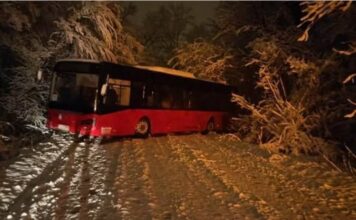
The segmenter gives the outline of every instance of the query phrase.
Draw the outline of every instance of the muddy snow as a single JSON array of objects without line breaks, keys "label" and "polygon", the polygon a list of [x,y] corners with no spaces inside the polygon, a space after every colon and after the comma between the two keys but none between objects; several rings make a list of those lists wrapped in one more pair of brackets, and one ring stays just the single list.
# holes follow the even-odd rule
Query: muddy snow
[{"label": "muddy snow", "polygon": [[334,171],[325,162],[270,154],[254,146],[237,141],[230,135],[208,135],[192,134],[184,135],[152,137],[148,139],[127,139],[108,142],[102,144],[74,143],[70,136],[62,135],[55,135],[50,142],[41,143],[31,148],[25,148],[17,158],[0,166],[0,219],[356,219],[356,183],[354,177]]}]

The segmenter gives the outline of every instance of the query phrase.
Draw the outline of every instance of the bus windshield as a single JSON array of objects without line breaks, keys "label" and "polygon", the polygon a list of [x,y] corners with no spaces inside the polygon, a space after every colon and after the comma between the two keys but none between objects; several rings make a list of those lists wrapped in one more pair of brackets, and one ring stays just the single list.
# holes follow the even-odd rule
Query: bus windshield
[{"label": "bus windshield", "polygon": [[96,111],[97,102],[98,86],[99,79],[98,75],[94,74],[76,73],[56,73],[53,79],[52,87],[50,95],[50,103],[55,107],[63,109],[76,111],[83,112],[92,112]]}]

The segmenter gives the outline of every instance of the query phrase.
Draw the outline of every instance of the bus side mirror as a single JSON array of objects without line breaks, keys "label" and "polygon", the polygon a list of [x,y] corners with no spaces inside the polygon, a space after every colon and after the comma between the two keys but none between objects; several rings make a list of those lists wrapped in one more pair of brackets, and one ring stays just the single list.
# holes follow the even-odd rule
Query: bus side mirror
[{"label": "bus side mirror", "polygon": [[103,96],[106,95],[107,91],[108,84],[107,86],[107,84],[103,84],[101,88],[100,94]]},{"label": "bus side mirror", "polygon": [[36,81],[41,81],[43,76],[43,73],[41,69],[39,70],[38,70],[36,79],[38,80]]}]

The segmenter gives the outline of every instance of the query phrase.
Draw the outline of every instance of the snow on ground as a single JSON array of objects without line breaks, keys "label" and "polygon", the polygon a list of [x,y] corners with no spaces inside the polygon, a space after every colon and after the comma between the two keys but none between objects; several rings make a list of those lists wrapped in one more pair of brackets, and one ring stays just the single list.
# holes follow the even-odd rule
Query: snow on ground
[{"label": "snow on ground", "polygon": [[91,178],[90,180],[90,184],[88,200],[88,207],[90,207],[88,213],[88,217],[91,219],[97,219],[98,212],[101,208],[102,201],[105,196],[110,193],[105,188],[105,179],[109,169],[107,160],[103,146],[97,144],[93,144],[95,145],[89,149],[89,162],[90,160],[89,174]]},{"label": "snow on ground", "polygon": [[5,212],[9,207],[16,199],[26,188],[29,184],[41,175],[47,166],[59,158],[68,147],[73,142],[71,138],[67,136],[54,135],[51,142],[46,142],[40,143],[35,147],[31,149],[27,149],[24,147],[24,152],[21,152],[19,156],[7,167],[1,171],[4,175],[3,180],[0,184],[0,197],[2,201],[0,205],[0,212]]},{"label": "snow on ground", "polygon": [[50,181],[44,184],[39,187],[35,187],[32,191],[33,194],[37,194],[39,196],[33,197],[31,202],[33,202],[30,206],[28,215],[32,219],[41,219],[44,215],[48,218],[54,218],[55,210],[55,204],[58,198],[57,194],[58,194],[60,189],[59,186],[63,181],[63,177],[61,175],[59,178],[54,181]]},{"label": "snow on ground", "polygon": [[153,137],[146,139],[129,139],[114,141],[99,145],[82,142],[77,144],[72,144],[72,138],[55,134],[52,141],[42,143],[22,153],[6,167],[0,168],[0,219],[353,219],[356,219],[356,186],[354,177],[336,172],[320,163],[307,159],[302,160],[285,156],[273,155],[254,146],[243,143],[229,136],[219,135],[195,135],[188,135]]},{"label": "snow on ground", "polygon": [[81,147],[76,148],[74,155],[75,159],[76,159],[73,166],[73,169],[75,173],[73,177],[70,182],[69,189],[67,204],[68,209],[69,208],[65,214],[65,219],[78,219],[79,215],[80,205],[80,184],[83,171],[83,159],[87,159],[88,158],[84,158],[84,154],[85,150],[83,147],[86,145],[81,143],[78,145],[83,146]]}]

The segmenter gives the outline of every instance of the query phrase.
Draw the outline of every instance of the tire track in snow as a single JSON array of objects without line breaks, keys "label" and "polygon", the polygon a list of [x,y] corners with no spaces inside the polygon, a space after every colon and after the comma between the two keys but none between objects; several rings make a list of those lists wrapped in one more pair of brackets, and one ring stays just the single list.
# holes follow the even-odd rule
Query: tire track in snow
[{"label": "tire track in snow", "polygon": [[175,137],[169,136],[169,146],[171,146],[173,151],[178,159],[184,164],[195,177],[196,180],[202,185],[206,185],[207,191],[213,198],[219,201],[219,203],[227,207],[233,215],[235,219],[249,218],[256,219],[264,219],[265,217],[264,213],[260,211],[257,207],[248,200],[245,199],[240,196],[240,192],[230,185],[227,185],[226,183],[217,172],[210,167],[205,164],[213,162],[197,156],[196,154],[185,142],[181,141],[182,137]]},{"label": "tire track in snow", "polygon": [[[248,206],[253,209],[257,209],[258,215],[252,218],[262,218],[262,219],[271,217],[274,218],[281,218],[281,215],[278,210],[269,205],[262,199],[253,194],[248,194],[240,188],[238,184],[230,179],[226,174],[226,170],[218,166],[220,162],[226,163],[226,159],[225,161],[223,156],[219,160],[215,160],[208,157],[211,153],[206,152],[206,148],[207,144],[200,140],[199,135],[195,135],[194,134],[195,138],[191,138],[192,142],[183,142],[182,139],[175,139],[184,145],[181,147],[186,150],[188,154],[192,154],[193,156],[199,163],[202,166],[218,179],[226,188],[231,190],[231,194],[234,194],[240,199],[241,203],[246,205],[245,209],[242,205],[241,210],[249,210]],[[191,143],[194,141],[194,144]]]},{"label": "tire track in snow", "polygon": [[138,139],[133,141],[137,154],[140,159],[140,163],[142,168],[142,174],[141,178],[143,182],[143,193],[146,195],[147,199],[147,207],[148,207],[151,219],[153,218],[154,214],[154,208],[157,207],[158,202],[158,198],[157,197],[154,193],[153,186],[154,186],[154,182],[152,178],[151,177],[151,172],[153,172],[150,168],[148,161],[148,158],[146,158],[145,149],[148,146],[145,146],[146,141],[142,139]]},{"label": "tire track in snow", "polygon": [[92,146],[88,144],[85,146],[84,153],[82,162],[81,173],[79,188],[80,194],[79,200],[80,198],[80,204],[79,219],[88,219],[88,209],[89,211],[88,202],[89,192],[91,181],[90,170],[89,172],[90,167],[90,163],[93,163],[93,161],[90,161],[89,153]]},{"label": "tire track in snow", "polygon": [[117,190],[117,194],[118,196],[116,206],[117,210],[122,218],[123,219],[152,219],[149,205],[149,197],[145,190],[146,186],[144,180],[144,167],[142,155],[138,153],[137,140],[132,140],[130,141],[124,141],[122,147],[121,145],[122,151],[120,155],[120,164],[119,169],[121,169],[117,176],[115,185]]},{"label": "tire track in snow", "polygon": [[147,158],[149,169],[152,172],[149,175],[152,182],[152,190],[157,202],[153,207],[153,218],[158,219],[229,219],[239,217],[233,214],[226,204],[222,204],[220,200],[208,194],[208,186],[204,184],[194,175],[193,175],[184,162],[177,158],[178,155],[174,153],[167,137],[159,137],[146,140],[146,146],[144,152],[146,158]]},{"label": "tire track in snow", "polygon": [[111,146],[95,144],[90,147],[89,155],[89,159],[90,167],[89,165],[90,184],[88,187],[89,192],[88,199],[88,219],[103,219],[102,214],[108,214],[103,210],[106,205],[111,205],[111,201],[115,195],[111,192],[115,189],[112,189],[113,183],[111,175],[115,175],[116,169],[117,159],[119,152],[117,151],[112,152],[112,151],[108,149]]},{"label": "tire track in snow", "polygon": [[[100,176],[99,172],[102,172],[103,176],[99,178],[95,185],[92,186],[92,189],[94,190],[100,189],[98,193],[97,191],[93,199],[97,205],[97,207],[93,213],[93,219],[121,219],[121,217],[117,214],[115,204],[117,197],[115,186],[115,177],[119,175],[120,171],[120,157],[122,149],[122,142],[117,142],[115,143],[106,144],[103,146],[97,146],[102,148],[97,150],[105,153],[105,160],[101,162],[104,164],[105,168],[101,167],[97,167],[96,173]],[[100,157],[103,159],[104,157]]]},{"label": "tire track in snow", "polygon": [[64,219],[78,219],[79,217],[81,206],[81,184],[83,177],[83,172],[85,164],[88,159],[88,148],[89,146],[83,142],[79,144],[74,153],[74,159],[73,166],[68,169],[73,169],[73,174],[69,180],[68,191],[65,208],[66,212],[64,214]]},{"label": "tire track in snow", "polygon": [[76,143],[75,146],[73,150],[68,154],[66,160],[65,158],[65,163],[63,166],[63,171],[62,175],[63,181],[59,188],[60,188],[60,195],[59,195],[56,203],[55,214],[55,219],[64,219],[64,216],[67,210],[67,201],[69,194],[69,187],[74,174],[76,171],[73,167],[73,165],[76,159],[75,156],[80,147]]},{"label": "tire track in snow", "polygon": [[[323,219],[327,218],[352,219],[356,218],[356,187],[351,187],[355,180],[331,173],[325,173],[317,167],[307,168],[314,163],[295,163],[278,166],[269,161],[269,155],[260,155],[242,144],[228,141],[218,134],[205,136],[194,134],[195,135],[153,137],[148,139],[131,139],[99,145],[87,144],[83,146],[79,144],[71,144],[72,138],[55,134],[53,143],[42,143],[29,152],[23,153],[8,166],[1,169],[3,180],[0,184],[0,219],[6,219],[6,215],[11,215],[12,219],[247,219],[279,219],[298,218]],[[339,180],[332,187],[323,185],[323,180]]]},{"label": "tire track in snow", "polygon": [[[211,149],[219,150],[222,153],[229,159],[230,163],[225,163],[225,165],[231,166],[245,165],[246,169],[240,171],[252,173],[250,168],[253,167],[253,171],[259,173],[264,181],[259,181],[253,192],[269,198],[269,202],[285,212],[284,216],[294,216],[298,214],[307,218],[330,218],[345,219],[356,218],[356,186],[354,177],[335,172],[329,167],[327,168],[314,160],[310,161],[304,158],[287,162],[289,158],[286,158],[286,162],[274,163],[270,161],[271,157],[258,156],[258,152],[251,154],[251,149],[245,147],[239,148],[233,147],[237,143],[232,143],[216,136],[209,136],[206,138],[200,137],[203,143],[211,145]],[[253,177],[246,180],[251,185],[256,184]],[[259,188],[269,187],[269,191],[259,191]],[[230,155],[239,155],[240,157],[235,158]],[[259,152],[263,151],[259,148]]]}]

